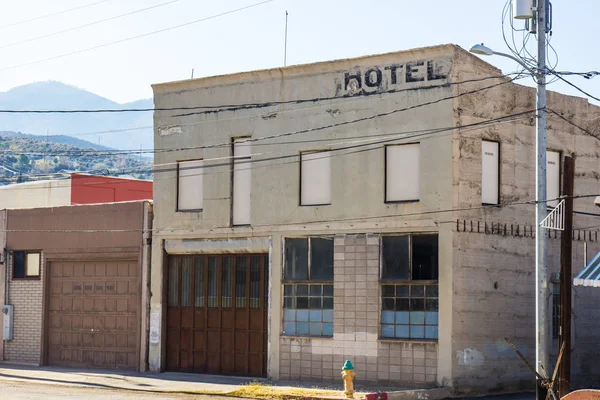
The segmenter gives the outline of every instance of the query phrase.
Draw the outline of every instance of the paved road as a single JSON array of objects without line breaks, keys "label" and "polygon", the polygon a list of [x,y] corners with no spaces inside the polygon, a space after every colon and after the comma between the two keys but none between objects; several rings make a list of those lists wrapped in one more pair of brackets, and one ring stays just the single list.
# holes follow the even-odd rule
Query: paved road
[{"label": "paved road", "polygon": [[[214,399],[214,396],[188,395],[155,394],[146,392],[138,392],[118,390],[75,387],[56,385],[48,385],[24,382],[18,382],[0,381],[0,400],[61,400],[65,399],[114,400],[120,399],[131,400],[140,400],[144,399],[153,400],[203,400]],[[226,397],[219,397],[220,400],[240,400]]]}]

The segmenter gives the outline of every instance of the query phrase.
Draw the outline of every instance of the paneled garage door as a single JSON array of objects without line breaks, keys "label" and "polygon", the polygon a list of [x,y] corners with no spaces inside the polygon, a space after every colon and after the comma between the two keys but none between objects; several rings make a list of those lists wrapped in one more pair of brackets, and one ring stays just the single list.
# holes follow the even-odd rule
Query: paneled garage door
[{"label": "paneled garage door", "polygon": [[136,370],[139,362],[140,273],[137,261],[102,262],[51,262],[49,269],[50,276],[49,289],[48,322],[47,328],[48,336],[48,364],[59,366]]},{"label": "paneled garage door", "polygon": [[167,370],[172,371],[265,377],[267,362],[268,255],[245,255],[193,255],[187,256],[173,255],[168,257],[167,364]]}]

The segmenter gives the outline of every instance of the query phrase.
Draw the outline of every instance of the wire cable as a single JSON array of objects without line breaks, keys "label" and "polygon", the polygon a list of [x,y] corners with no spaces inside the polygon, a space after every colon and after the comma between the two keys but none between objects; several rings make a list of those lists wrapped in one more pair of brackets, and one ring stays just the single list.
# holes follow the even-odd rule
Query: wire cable
[{"label": "wire cable", "polygon": [[27,23],[32,22],[51,17],[67,13],[73,11],[94,6],[99,4],[108,2],[110,0],[102,0],[80,6],[60,11],[53,13],[40,16],[29,19],[16,22],[1,26],[0,25],[0,29],[3,29],[16,26]]},{"label": "wire cable", "polygon": [[157,34],[195,24],[227,15],[245,10],[275,1],[276,0],[265,0],[263,1],[246,6],[224,12],[181,24],[173,26],[118,40],[66,53],[46,58],[24,63],[1,68],[0,71],[4,71],[17,68],[20,68],[44,62],[58,59],[106,47]]}]

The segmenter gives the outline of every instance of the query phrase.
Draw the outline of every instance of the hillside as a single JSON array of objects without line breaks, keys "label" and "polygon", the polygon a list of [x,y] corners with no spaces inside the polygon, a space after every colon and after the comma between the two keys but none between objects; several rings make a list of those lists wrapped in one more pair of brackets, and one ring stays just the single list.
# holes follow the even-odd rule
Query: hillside
[{"label": "hillside", "polygon": [[[46,114],[0,114],[0,131],[26,132],[31,134],[43,136],[49,135],[70,136],[87,140],[95,144],[116,149],[153,149],[152,112],[125,112],[119,113]],[[74,109],[114,109],[137,108],[153,108],[153,99],[142,99],[130,103],[120,104],[82,89],[62,83],[50,81],[34,83],[14,88],[6,92],[0,92],[0,109],[22,110],[27,109],[49,110]],[[127,131],[123,129],[140,128],[146,128]]]},{"label": "hillside", "polygon": [[[92,172],[119,176],[124,173],[142,179],[151,179],[151,173],[145,172],[152,170],[152,163],[139,157],[113,154],[99,153],[97,149],[89,147],[80,147],[67,144],[41,140],[30,135],[12,134],[0,133],[0,177],[16,177],[20,175],[26,181],[29,175],[52,174],[63,171],[76,172]],[[139,173],[133,171],[144,171]]]}]

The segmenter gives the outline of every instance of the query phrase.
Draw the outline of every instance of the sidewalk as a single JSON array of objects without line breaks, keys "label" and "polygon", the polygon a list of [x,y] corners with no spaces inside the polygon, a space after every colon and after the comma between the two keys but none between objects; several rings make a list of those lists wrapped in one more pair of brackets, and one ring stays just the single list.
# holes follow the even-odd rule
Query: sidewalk
[{"label": "sidewalk", "polygon": [[[111,371],[49,367],[34,367],[0,363],[0,381],[14,381],[78,387],[176,394],[195,394],[251,398],[300,399],[343,399],[342,379],[338,387],[302,382],[302,387],[296,382],[282,382],[272,383],[264,379],[260,379],[166,372],[159,374],[122,371]],[[390,388],[371,388],[357,385],[357,392],[354,398],[375,400],[379,397],[373,393],[385,392],[388,400],[400,399],[425,398],[432,400],[440,400],[448,396],[449,392],[443,389],[421,390],[405,390]]]}]

